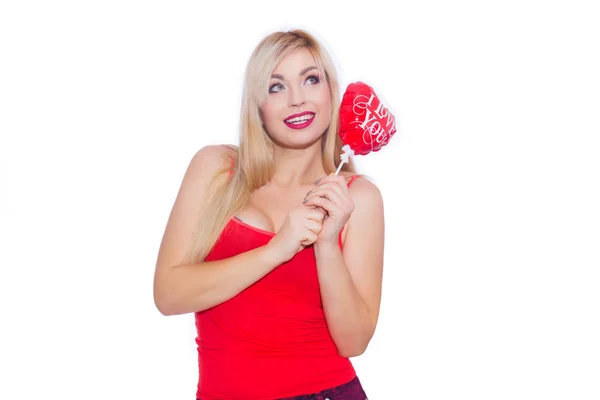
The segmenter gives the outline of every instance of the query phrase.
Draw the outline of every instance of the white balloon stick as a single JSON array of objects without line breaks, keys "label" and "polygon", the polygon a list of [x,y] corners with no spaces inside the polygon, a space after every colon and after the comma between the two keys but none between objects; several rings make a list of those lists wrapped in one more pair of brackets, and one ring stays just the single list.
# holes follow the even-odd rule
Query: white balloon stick
[{"label": "white balloon stick", "polygon": [[349,161],[350,157],[354,157],[354,150],[351,149],[349,145],[344,145],[342,148],[343,152],[340,156],[342,162],[340,163],[336,172],[335,175],[338,175],[344,163],[350,162]]}]

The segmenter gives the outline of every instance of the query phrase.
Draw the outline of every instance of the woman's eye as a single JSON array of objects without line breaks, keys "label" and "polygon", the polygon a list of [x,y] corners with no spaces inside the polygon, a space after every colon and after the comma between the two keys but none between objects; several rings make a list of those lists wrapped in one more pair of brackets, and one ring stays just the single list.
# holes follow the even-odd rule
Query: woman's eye
[{"label": "woman's eye", "polygon": [[[281,83],[277,83],[270,86],[269,91],[269,93],[276,93],[281,91],[285,89],[285,88]],[[310,75],[312,76],[307,77],[305,81],[306,83],[311,84],[316,84],[320,82],[319,78],[314,75]]]},{"label": "woman's eye", "polygon": [[278,92],[282,90],[283,90],[283,85],[279,83],[273,85],[269,88],[269,92],[272,93]]},{"label": "woman's eye", "polygon": [[315,84],[319,82],[319,78],[316,76],[313,75],[309,76],[306,80],[308,83],[310,80],[312,84]]}]

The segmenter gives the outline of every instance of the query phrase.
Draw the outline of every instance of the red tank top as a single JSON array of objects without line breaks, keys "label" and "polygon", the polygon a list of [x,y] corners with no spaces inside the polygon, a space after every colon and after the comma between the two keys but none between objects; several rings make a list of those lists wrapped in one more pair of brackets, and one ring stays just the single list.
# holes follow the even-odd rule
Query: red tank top
[{"label": "red tank top", "polygon": [[[306,248],[231,299],[209,309],[194,314],[197,333],[196,341],[198,352],[199,378],[196,396],[202,400],[271,400],[317,392],[349,382],[357,375],[349,358],[340,356],[328,330],[322,305],[314,251],[312,246]],[[217,242],[205,260],[210,261],[228,258],[267,244],[276,234],[249,225],[233,217],[226,226]],[[343,246],[340,232],[339,245]],[[348,185],[357,178],[353,176]]]}]

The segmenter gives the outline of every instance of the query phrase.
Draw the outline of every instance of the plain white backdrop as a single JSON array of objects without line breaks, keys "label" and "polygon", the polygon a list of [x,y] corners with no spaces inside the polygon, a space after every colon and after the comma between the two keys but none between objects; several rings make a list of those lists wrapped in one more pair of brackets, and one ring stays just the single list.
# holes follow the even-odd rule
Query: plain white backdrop
[{"label": "plain white backdrop", "polygon": [[270,31],[305,28],[322,40],[338,67],[342,88],[357,79],[370,83],[396,116],[398,132],[383,150],[357,159],[360,171],[373,177],[383,193],[386,210],[386,246],[382,308],[378,329],[366,353],[352,360],[371,400],[482,399],[600,399],[600,106],[599,15],[590,1],[427,1],[399,2],[251,1],[246,3],[183,1],[15,1],[0,4],[0,229],[1,399],[194,399],[197,372],[193,314],[164,317],[154,307],[152,293],[154,265],[164,228],[187,164],[198,149],[209,144],[236,143],[244,67],[255,45]]}]

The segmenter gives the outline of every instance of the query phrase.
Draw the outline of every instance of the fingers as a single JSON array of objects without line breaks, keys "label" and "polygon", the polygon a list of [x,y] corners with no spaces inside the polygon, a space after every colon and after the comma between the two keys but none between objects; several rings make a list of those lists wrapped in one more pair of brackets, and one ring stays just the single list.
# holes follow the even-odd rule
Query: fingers
[{"label": "fingers", "polygon": [[332,190],[337,193],[341,195],[342,195],[347,192],[348,192],[348,187],[345,185],[341,185],[337,182],[326,182],[321,184],[320,184],[307,193],[307,195],[309,195],[315,193],[319,193],[326,192],[330,190]]},{"label": "fingers", "polygon": [[[330,214],[333,208],[334,204],[328,199],[324,197],[316,196],[310,196],[306,201],[305,205],[309,207],[316,207],[320,208],[325,211],[325,213]],[[319,216],[322,221],[324,213],[320,213]]]},{"label": "fingers", "polygon": [[318,234],[316,234],[310,231],[307,231],[307,233],[305,237],[306,238],[301,241],[301,245],[305,247],[310,245],[316,242],[318,238]]},{"label": "fingers", "polygon": [[323,219],[327,212],[323,208],[317,207],[311,205],[305,204],[304,207],[305,210],[304,213],[305,218],[316,221],[321,222]]},{"label": "fingers", "polygon": [[304,200],[305,205],[311,197],[315,196],[324,197],[331,201],[332,203],[337,204],[341,204],[345,198],[349,198],[348,188],[343,188],[335,183],[330,182],[320,185],[308,192]]},{"label": "fingers", "polygon": [[322,217],[321,220],[306,219],[305,224],[305,228],[318,235],[320,232],[322,228]]},{"label": "fingers", "polygon": [[340,193],[332,188],[323,188],[318,190],[313,191],[308,194],[305,200],[307,205],[311,198],[318,197],[324,198],[332,203],[337,204],[343,204],[344,200],[350,196],[344,193]]}]

